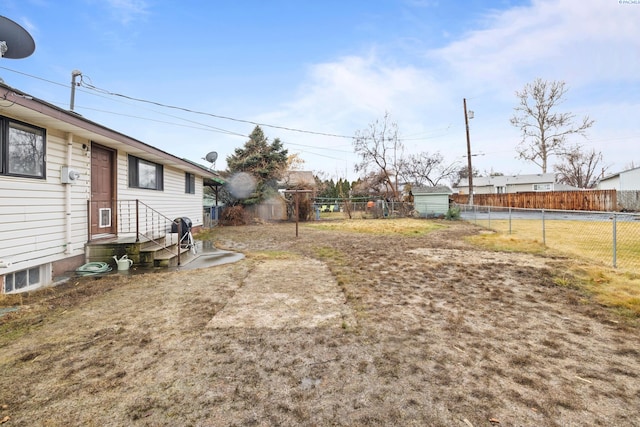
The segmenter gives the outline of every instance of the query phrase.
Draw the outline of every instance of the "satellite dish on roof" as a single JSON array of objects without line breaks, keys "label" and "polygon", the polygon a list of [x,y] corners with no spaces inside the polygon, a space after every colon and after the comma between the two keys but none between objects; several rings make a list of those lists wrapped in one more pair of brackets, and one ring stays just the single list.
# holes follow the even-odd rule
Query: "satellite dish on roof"
[{"label": "satellite dish on roof", "polygon": [[210,152],[205,156],[205,160],[211,163],[213,163],[217,160],[218,156],[218,153],[214,151],[211,152]]},{"label": "satellite dish on roof", "polygon": [[210,152],[203,158],[203,159],[210,163],[211,163],[211,165],[209,169],[211,170],[214,168],[215,162],[216,161],[218,157],[218,153],[214,151]]},{"label": "satellite dish on roof", "polygon": [[0,56],[4,58],[17,59],[25,58],[31,55],[35,50],[35,42],[31,36],[23,27],[11,20],[3,16],[0,16]]}]

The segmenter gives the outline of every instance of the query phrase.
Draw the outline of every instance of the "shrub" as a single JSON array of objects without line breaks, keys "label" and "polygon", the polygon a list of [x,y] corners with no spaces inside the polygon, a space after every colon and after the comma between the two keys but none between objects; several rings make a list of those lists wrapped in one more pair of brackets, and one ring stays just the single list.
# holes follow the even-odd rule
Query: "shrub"
[{"label": "shrub", "polygon": [[298,219],[301,221],[306,221],[311,219],[314,212],[313,210],[313,206],[309,198],[305,198],[299,201],[298,206],[299,211],[298,214]]},{"label": "shrub", "polygon": [[237,205],[233,206],[227,207],[222,211],[221,217],[221,221],[222,225],[234,226],[245,225],[247,224],[246,217],[244,207],[241,205]]},{"label": "shrub", "polygon": [[448,210],[445,216],[445,219],[450,220],[459,220],[461,216],[460,213],[460,208],[457,206],[451,206]]}]

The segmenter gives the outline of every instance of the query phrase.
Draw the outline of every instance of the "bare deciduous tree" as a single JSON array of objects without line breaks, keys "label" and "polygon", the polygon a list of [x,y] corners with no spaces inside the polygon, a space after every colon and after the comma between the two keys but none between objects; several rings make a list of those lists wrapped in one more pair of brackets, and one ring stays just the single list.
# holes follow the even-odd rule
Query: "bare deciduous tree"
[{"label": "bare deciduous tree", "polygon": [[585,151],[577,144],[562,155],[562,162],[554,166],[554,170],[558,175],[558,181],[565,184],[580,188],[593,188],[596,186],[599,172],[604,172],[606,168],[599,170],[603,157],[601,152],[596,152],[593,148],[589,151]]},{"label": "bare deciduous tree", "polygon": [[377,120],[369,125],[367,129],[357,131],[353,142],[354,152],[360,156],[360,161],[355,167],[356,172],[381,174],[388,192],[390,192],[394,200],[399,200],[398,183],[399,166],[402,162],[403,149],[403,145],[399,139],[398,132],[398,127],[396,123],[391,121],[390,113],[386,113],[381,120]]},{"label": "bare deciduous tree", "polygon": [[[456,170],[452,178],[452,185],[457,188],[462,180],[468,180],[469,176],[469,170],[468,165],[464,165]],[[472,168],[473,177],[481,177],[480,171],[473,167]]]},{"label": "bare deciduous tree", "polygon": [[388,187],[386,175],[379,171],[374,172],[370,172],[366,175],[359,178],[357,182],[354,183],[353,188],[353,193],[358,196],[379,196],[386,197],[388,194]]},{"label": "bare deciduous tree", "polygon": [[574,124],[574,115],[570,113],[563,113],[554,111],[563,100],[567,90],[563,81],[546,81],[538,78],[531,83],[526,84],[522,91],[516,91],[516,95],[520,100],[511,119],[511,124],[521,129],[522,139],[516,148],[520,158],[532,162],[541,167],[543,173],[547,172],[549,156],[561,154],[565,150],[566,136],[573,134],[579,134],[584,136],[586,132],[595,122],[586,115],[579,124]]},{"label": "bare deciduous tree", "polygon": [[443,156],[438,152],[431,154],[427,152],[421,152],[413,155],[409,155],[400,166],[400,177],[405,183],[409,183],[415,186],[426,186],[424,185],[436,186],[443,180],[452,178],[457,175],[457,163],[445,164]]}]

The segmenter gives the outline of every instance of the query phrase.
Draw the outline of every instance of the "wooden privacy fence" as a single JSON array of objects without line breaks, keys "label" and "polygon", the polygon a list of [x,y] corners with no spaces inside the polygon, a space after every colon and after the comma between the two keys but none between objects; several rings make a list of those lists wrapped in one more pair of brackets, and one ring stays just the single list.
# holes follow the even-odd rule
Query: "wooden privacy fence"
[{"label": "wooden privacy fence", "polygon": [[[525,192],[515,193],[491,194],[475,194],[473,198],[474,205],[487,206],[520,208],[537,209],[572,210],[595,211],[618,211],[618,207],[616,190],[584,190],[582,191]],[[450,196],[452,201],[459,204],[468,204],[468,195],[454,194]]]}]

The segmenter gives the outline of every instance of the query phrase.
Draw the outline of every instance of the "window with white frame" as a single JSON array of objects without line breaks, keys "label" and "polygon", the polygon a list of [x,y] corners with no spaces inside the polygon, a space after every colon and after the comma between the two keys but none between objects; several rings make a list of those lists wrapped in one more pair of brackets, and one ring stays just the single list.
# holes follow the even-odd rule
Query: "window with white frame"
[{"label": "window with white frame", "polygon": [[163,191],[163,166],[159,164],[135,157],[136,156],[128,155],[129,181],[129,187]]},{"label": "window with white frame", "polygon": [[37,266],[34,267],[6,274],[4,277],[4,287],[3,289],[4,293],[9,293],[22,292],[31,289],[37,288],[45,284],[47,279],[46,266]]},{"label": "window with white frame", "polygon": [[46,178],[45,147],[46,136],[44,129],[4,117],[0,117],[0,174],[4,175],[21,176],[42,179]]},{"label": "window with white frame", "polygon": [[533,184],[533,191],[551,191],[552,189],[552,184],[548,183],[544,184]]}]

